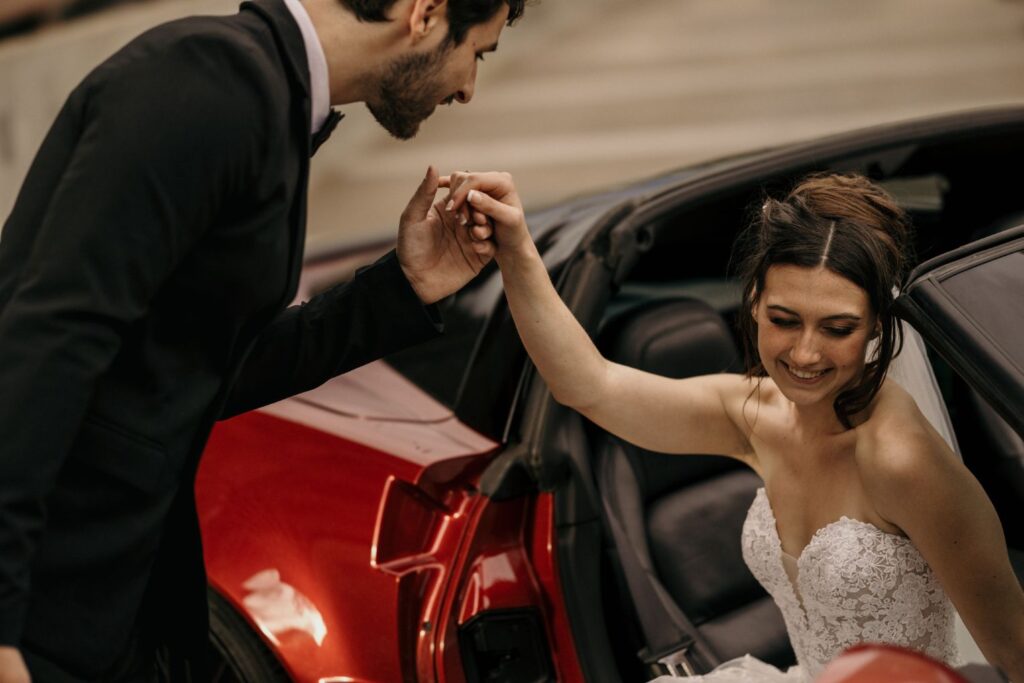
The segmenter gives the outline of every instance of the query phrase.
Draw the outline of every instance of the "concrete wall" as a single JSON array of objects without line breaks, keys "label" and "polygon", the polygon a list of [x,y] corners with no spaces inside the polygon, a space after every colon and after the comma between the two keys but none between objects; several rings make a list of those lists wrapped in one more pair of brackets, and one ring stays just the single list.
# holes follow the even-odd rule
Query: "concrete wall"
[{"label": "concrete wall", "polygon": [[[853,3],[823,3],[818,0],[543,0],[528,7],[523,21],[502,33],[500,49],[481,64],[475,98],[471,105],[440,108],[411,143],[390,139],[360,106],[345,107],[346,119],[313,160],[308,246],[313,249],[393,234],[400,213],[429,163],[444,170],[496,168],[513,172],[528,207],[727,154],[893,120],[987,105],[1024,102],[1024,2],[989,0],[859,0]],[[233,13],[239,0],[146,0],[0,44],[0,217],[6,215],[32,155],[65,95],[86,71],[145,27],[189,13]]]}]

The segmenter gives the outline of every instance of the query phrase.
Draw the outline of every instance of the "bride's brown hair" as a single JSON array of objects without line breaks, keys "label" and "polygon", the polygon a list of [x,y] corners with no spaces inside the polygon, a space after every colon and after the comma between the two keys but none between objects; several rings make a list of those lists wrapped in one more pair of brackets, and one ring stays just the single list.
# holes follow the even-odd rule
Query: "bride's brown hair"
[{"label": "bride's brown hair", "polygon": [[767,373],[757,351],[757,324],[753,313],[770,266],[783,264],[814,268],[821,266],[851,281],[866,292],[879,326],[877,344],[860,377],[840,392],[833,405],[837,418],[847,428],[852,427],[852,418],[870,404],[881,386],[891,361],[902,348],[902,331],[892,311],[893,294],[903,283],[911,257],[911,228],[906,214],[885,191],[862,176],[849,174],[817,174],[802,179],[783,200],[766,198],[750,224],[737,241],[736,269],[743,286],[743,300],[737,321],[744,350],[748,377],[765,377]]}]

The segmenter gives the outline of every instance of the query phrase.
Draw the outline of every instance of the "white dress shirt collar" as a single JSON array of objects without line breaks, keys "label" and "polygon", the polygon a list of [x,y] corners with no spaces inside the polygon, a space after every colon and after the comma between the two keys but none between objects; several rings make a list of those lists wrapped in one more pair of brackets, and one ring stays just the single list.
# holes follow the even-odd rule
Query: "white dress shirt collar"
[{"label": "white dress shirt collar", "polygon": [[284,0],[285,4],[291,13],[299,28],[304,42],[310,74],[311,100],[311,134],[316,134],[323,125],[330,112],[330,104],[328,70],[326,58],[312,22],[300,0]]}]

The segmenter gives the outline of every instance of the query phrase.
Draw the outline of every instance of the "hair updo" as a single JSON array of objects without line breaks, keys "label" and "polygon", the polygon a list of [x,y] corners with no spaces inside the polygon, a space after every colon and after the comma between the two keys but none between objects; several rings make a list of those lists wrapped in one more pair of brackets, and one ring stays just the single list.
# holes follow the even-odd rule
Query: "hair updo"
[{"label": "hair updo", "polygon": [[834,401],[835,414],[846,428],[852,427],[851,418],[870,404],[883,382],[891,361],[903,346],[901,328],[892,312],[894,293],[903,283],[910,260],[911,228],[906,214],[884,190],[860,175],[818,174],[803,178],[782,201],[768,198],[737,242],[738,275],[743,285],[743,302],[737,319],[749,377],[765,377],[767,372],[759,356],[754,312],[770,266],[782,264],[813,268],[821,266],[852,282],[866,292],[873,312],[877,315],[880,334],[861,376],[841,391]]}]

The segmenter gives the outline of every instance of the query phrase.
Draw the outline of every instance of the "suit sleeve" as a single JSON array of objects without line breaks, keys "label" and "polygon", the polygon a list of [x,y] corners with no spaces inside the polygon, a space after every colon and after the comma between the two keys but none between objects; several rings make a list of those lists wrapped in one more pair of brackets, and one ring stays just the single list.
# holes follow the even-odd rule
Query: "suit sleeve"
[{"label": "suit sleeve", "polygon": [[0,644],[18,645],[27,608],[30,563],[45,520],[44,501],[77,434],[98,379],[117,355],[124,330],[142,316],[163,282],[211,224],[224,198],[245,185],[245,168],[257,162],[256,140],[261,139],[258,106],[250,106],[242,125],[231,113],[254,102],[251,83],[244,75],[226,79],[215,55],[207,46],[186,42],[160,50],[115,58],[94,72],[75,93],[55,126],[72,126],[74,147],[57,184],[49,189],[49,203],[40,225],[27,227],[37,232],[15,288],[0,317],[0,575]]},{"label": "suit sleeve", "polygon": [[285,309],[257,339],[229,393],[221,418],[227,418],[314,388],[333,377],[411,345],[437,336],[443,329],[437,307],[423,305],[409,283],[392,251],[373,264],[359,270],[353,280],[336,286],[303,304]]}]

